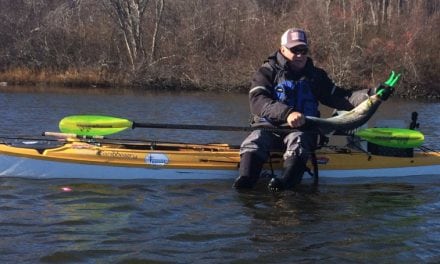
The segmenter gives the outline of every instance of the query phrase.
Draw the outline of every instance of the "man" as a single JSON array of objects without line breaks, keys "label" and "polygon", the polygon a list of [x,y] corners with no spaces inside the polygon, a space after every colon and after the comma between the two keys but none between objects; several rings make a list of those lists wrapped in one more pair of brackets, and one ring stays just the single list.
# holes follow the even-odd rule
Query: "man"
[{"label": "man", "polygon": [[[305,116],[319,116],[318,107],[319,103],[341,110],[351,110],[354,106],[368,97],[366,90],[354,94],[334,85],[324,70],[314,66],[312,59],[308,57],[308,43],[305,31],[297,28],[290,28],[281,36],[281,48],[270,56],[253,76],[249,93],[250,110],[254,117],[251,125],[265,127],[278,127],[285,124],[296,129],[305,123]],[[252,188],[257,181],[262,169],[263,163],[267,161],[272,150],[284,148],[283,162],[283,173],[281,179],[273,178],[269,183],[269,190],[278,191],[291,188],[299,184],[306,169],[306,163],[317,144],[317,133],[311,132],[294,131],[286,133],[276,133],[263,130],[254,130],[243,142],[240,149],[241,160],[238,177],[235,181],[233,186],[238,189]]]}]

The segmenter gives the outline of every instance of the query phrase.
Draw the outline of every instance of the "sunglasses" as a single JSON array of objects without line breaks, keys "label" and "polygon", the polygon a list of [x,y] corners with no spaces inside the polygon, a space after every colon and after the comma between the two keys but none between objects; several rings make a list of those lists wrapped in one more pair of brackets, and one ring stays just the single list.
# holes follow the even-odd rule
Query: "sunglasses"
[{"label": "sunglasses", "polygon": [[308,52],[308,48],[306,47],[294,47],[290,49],[289,49],[293,54],[297,55],[301,54],[302,55],[306,55]]}]

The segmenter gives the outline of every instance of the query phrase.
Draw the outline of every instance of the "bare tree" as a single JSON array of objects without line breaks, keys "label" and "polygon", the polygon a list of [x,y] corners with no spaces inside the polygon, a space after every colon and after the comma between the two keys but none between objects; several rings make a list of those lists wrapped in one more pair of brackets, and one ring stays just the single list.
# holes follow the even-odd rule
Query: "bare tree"
[{"label": "bare tree", "polygon": [[44,78],[67,72],[95,72],[104,83],[117,83],[161,87],[170,87],[182,85],[207,89],[235,90],[234,86],[244,86],[264,58],[279,47],[279,37],[287,27],[304,27],[310,35],[312,57],[317,65],[326,69],[338,83],[346,87],[375,85],[379,80],[385,78],[389,68],[405,72],[401,84],[405,85],[410,96],[421,93],[440,94],[439,79],[439,52],[440,34],[436,26],[440,23],[440,2],[428,0],[188,0],[17,0],[12,1],[0,0],[0,75],[9,70],[18,69],[16,76],[26,76],[19,73],[21,68],[37,74],[47,72]]},{"label": "bare tree", "polygon": [[145,62],[145,53],[142,35],[142,19],[148,3],[148,0],[102,0],[102,4],[111,15],[119,27],[123,36],[123,39],[127,53],[127,56],[133,72]]},{"label": "bare tree", "polygon": [[156,0],[156,9],[155,7],[156,22],[154,28],[154,30],[151,43],[150,58],[150,63],[152,63],[155,61],[156,53],[157,40],[158,36],[159,27],[161,23],[164,6],[164,0]]}]

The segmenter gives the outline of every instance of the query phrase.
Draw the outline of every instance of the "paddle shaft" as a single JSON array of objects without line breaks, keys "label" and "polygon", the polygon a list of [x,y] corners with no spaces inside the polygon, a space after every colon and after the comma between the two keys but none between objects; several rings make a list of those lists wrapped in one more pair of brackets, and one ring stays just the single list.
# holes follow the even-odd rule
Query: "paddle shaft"
[{"label": "paddle shaft", "polygon": [[176,129],[199,130],[205,130],[228,131],[240,131],[247,132],[257,130],[262,130],[270,132],[291,132],[297,130],[293,128],[281,128],[259,127],[243,127],[231,126],[209,125],[196,125],[174,124],[169,124],[147,123],[143,123],[133,122],[132,128],[148,128],[171,129]]},{"label": "paddle shaft", "polygon": [[[276,128],[266,127],[244,127],[230,126],[208,125],[196,125],[174,124],[141,123],[133,122],[132,128],[140,127],[141,128],[150,128],[173,129],[205,130],[228,131],[248,131],[261,130],[271,132],[287,133],[300,130],[296,129],[287,127]],[[421,133],[416,134],[422,136],[421,138],[412,138],[408,135],[394,135],[385,128],[381,129],[386,132],[387,132],[385,136],[383,131],[379,136],[377,133],[372,135],[365,135],[358,132],[365,132],[372,129],[366,129],[358,131],[356,134],[366,141],[374,143],[379,145],[398,148],[406,148],[418,146],[423,143],[423,138]],[[319,133],[318,130],[309,130],[305,130],[312,133]],[[417,131],[401,129],[406,131],[410,131],[415,134]]]}]

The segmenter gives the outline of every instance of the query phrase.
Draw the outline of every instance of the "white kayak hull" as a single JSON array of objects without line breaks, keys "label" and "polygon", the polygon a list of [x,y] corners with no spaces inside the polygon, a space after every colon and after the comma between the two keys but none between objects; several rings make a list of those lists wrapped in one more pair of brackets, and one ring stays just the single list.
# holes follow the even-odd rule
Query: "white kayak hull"
[{"label": "white kayak hull", "polygon": [[1,166],[0,177],[15,177],[26,178],[49,179],[65,178],[70,179],[103,179],[122,180],[145,179],[167,179],[171,180],[184,179],[229,179],[238,173],[232,170],[214,169],[205,170],[201,169],[185,169],[151,168],[128,167],[118,166],[109,166],[49,161],[10,156],[0,156],[0,162]]}]

